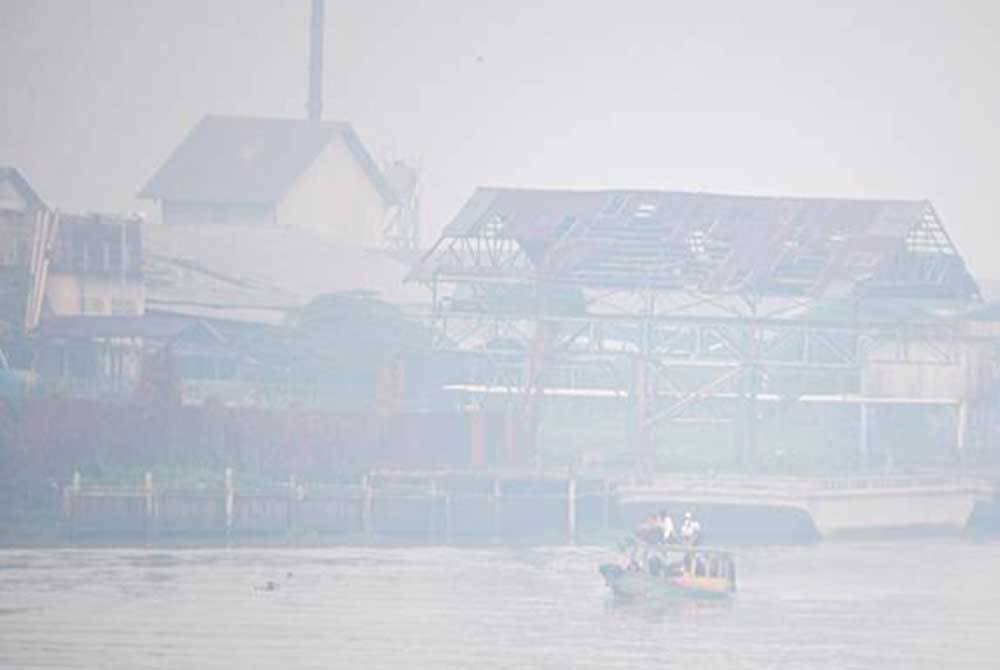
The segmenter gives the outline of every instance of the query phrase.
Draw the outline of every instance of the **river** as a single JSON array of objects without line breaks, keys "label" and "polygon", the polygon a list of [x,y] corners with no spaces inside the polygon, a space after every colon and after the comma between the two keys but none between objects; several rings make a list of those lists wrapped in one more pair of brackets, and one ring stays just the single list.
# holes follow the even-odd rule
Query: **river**
[{"label": "river", "polygon": [[639,668],[650,667],[745,668],[1000,668],[1000,544],[937,540],[817,544],[808,546],[744,548],[738,555],[738,595],[731,603],[681,602],[658,606],[618,604],[611,600],[595,567],[612,554],[599,547],[489,548],[113,549],[7,550],[0,552],[0,666],[7,668],[366,668]]}]

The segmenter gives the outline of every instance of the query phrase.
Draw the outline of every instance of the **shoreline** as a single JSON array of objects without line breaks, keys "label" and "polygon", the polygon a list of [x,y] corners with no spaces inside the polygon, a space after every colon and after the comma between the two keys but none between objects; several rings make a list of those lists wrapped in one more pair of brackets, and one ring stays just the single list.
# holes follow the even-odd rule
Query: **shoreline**
[{"label": "shoreline", "polygon": [[[114,549],[176,551],[181,550],[256,549],[276,549],[299,550],[349,548],[389,549],[430,548],[479,549],[541,547],[587,547],[612,549],[628,533],[624,530],[616,534],[584,534],[573,541],[553,536],[530,536],[499,538],[456,538],[448,542],[412,537],[389,537],[367,538],[360,536],[304,535],[291,538],[277,535],[249,535],[226,538],[221,536],[174,536],[150,540],[132,535],[99,535],[71,538],[64,533],[9,534],[0,538],[0,552],[47,550],[53,551]],[[875,544],[886,541],[917,542],[927,540],[951,540],[962,543],[980,543],[1000,540],[1000,528],[969,528],[956,533],[915,531],[886,534],[837,537],[822,539],[810,536],[791,538],[787,536],[761,536],[752,540],[745,537],[712,539],[709,545],[730,547],[805,547],[823,544]]]}]

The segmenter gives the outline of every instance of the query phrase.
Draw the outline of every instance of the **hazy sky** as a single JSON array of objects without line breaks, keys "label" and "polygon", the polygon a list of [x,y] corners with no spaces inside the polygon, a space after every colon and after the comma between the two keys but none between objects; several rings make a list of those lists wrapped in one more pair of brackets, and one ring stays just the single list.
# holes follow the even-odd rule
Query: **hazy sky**
[{"label": "hazy sky", "polygon": [[[416,159],[423,168],[425,240],[434,235],[478,184],[588,188],[635,187],[763,194],[925,198],[932,200],[977,274],[1000,277],[1000,242],[993,235],[1000,192],[1000,2],[712,2],[608,2],[327,1],[326,118],[350,120],[378,158]],[[153,209],[134,200],[136,192],[193,124],[205,113],[299,116],[305,113],[309,0],[0,0],[0,162],[21,167],[47,201],[63,209]]]}]

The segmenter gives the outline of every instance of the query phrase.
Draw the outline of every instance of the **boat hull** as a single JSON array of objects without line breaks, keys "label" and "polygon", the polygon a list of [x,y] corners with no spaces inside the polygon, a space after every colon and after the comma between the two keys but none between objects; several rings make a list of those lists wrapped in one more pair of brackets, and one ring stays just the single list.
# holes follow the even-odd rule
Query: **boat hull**
[{"label": "boat hull", "polygon": [[627,599],[658,599],[662,600],[683,599],[702,599],[717,600],[730,598],[733,594],[731,589],[708,588],[684,583],[682,581],[655,576],[639,571],[627,571],[616,564],[604,564],[599,569],[607,585],[612,591],[616,598]]}]

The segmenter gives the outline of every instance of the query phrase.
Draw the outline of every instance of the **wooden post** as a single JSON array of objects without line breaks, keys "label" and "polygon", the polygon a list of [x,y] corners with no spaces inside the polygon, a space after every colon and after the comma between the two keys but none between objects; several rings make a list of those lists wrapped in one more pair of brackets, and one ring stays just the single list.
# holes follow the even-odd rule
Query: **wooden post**
[{"label": "wooden post", "polygon": [[365,475],[362,479],[363,494],[361,516],[362,514],[362,529],[366,539],[370,539],[373,535],[373,520],[374,494],[369,474]]},{"label": "wooden post", "polygon": [[233,471],[231,467],[226,467],[224,476],[225,498],[226,532],[227,538],[231,536],[234,523],[234,494]]},{"label": "wooden post", "polygon": [[286,505],[286,538],[290,542],[294,534],[295,526],[295,516],[297,496],[297,483],[295,475],[293,474],[289,477]]},{"label": "wooden post", "polygon": [[602,524],[602,531],[606,534],[609,529],[610,505],[610,486],[607,479],[602,479],[603,485]]},{"label": "wooden post", "polygon": [[147,543],[157,535],[157,513],[153,479],[152,472],[146,470],[144,480],[145,508],[145,531]]},{"label": "wooden post", "polygon": [[859,453],[859,459],[862,470],[866,470],[869,464],[870,458],[869,435],[870,409],[867,403],[863,402],[860,405]]},{"label": "wooden post", "polygon": [[870,460],[870,446],[869,442],[870,432],[871,407],[863,400],[869,396],[869,383],[867,371],[867,356],[863,339],[860,345],[858,358],[860,367],[859,376],[859,383],[862,400],[859,406],[859,422],[858,455],[861,470],[867,470]]},{"label": "wooden post", "polygon": [[428,534],[429,538],[434,538],[438,535],[437,520],[437,515],[438,493],[436,483],[432,477],[429,483],[428,527]]},{"label": "wooden post", "polygon": [[567,519],[569,540],[572,544],[575,540],[576,534],[577,519],[576,510],[576,478],[571,476],[568,481],[567,490]]},{"label": "wooden post", "polygon": [[499,477],[494,478],[492,495],[493,499],[493,520],[494,536],[499,537],[501,530],[501,487]]},{"label": "wooden post", "polygon": [[79,495],[82,487],[81,474],[77,469],[73,474],[71,486],[64,488],[64,512],[69,523],[69,532],[71,538],[75,538],[77,531],[77,507]]},{"label": "wooden post", "polygon": [[451,515],[451,497],[448,491],[446,490],[443,495],[443,523],[444,529],[443,533],[444,537],[444,541],[447,545],[451,540],[451,528],[452,524]]},{"label": "wooden post", "polygon": [[969,417],[968,401],[964,399],[958,404],[957,415],[957,425],[956,448],[960,457],[964,458],[964,452],[967,440]]}]

